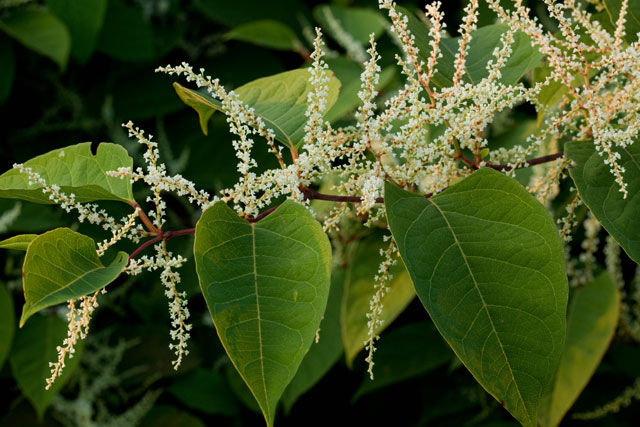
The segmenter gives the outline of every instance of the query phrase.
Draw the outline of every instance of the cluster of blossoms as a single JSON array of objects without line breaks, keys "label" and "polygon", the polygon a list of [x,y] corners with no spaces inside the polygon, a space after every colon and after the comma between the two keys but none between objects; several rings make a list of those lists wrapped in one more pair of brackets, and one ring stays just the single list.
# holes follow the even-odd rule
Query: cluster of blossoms
[{"label": "cluster of blossoms", "polygon": [[[156,71],[185,77],[220,102],[232,134],[239,175],[238,183],[213,197],[179,175],[170,177],[160,161],[156,143],[130,122],[123,126],[145,147],[146,170],[125,168],[109,172],[113,176],[146,183],[152,192],[147,201],[155,206],[147,215],[139,208],[120,224],[94,205],[80,204],[24,166],[15,165],[65,209],[79,211],[80,219],[101,224],[114,235],[99,246],[99,254],[123,237],[157,236],[156,257],[133,259],[125,271],[130,274],[159,269],[170,303],[172,348],[176,353],[176,369],[184,357],[190,328],[184,293],[177,290],[183,258],[169,253],[163,231],[166,206],[161,193],[167,191],[187,196],[190,202],[204,210],[219,199],[230,203],[240,216],[255,219],[278,198],[284,196],[305,204],[317,194],[309,188],[331,183],[330,190],[344,195],[332,198],[338,204],[322,218],[324,230],[338,229],[343,221],[362,220],[370,227],[384,222],[385,214],[382,203],[384,183],[390,182],[409,190],[429,195],[437,193],[484,165],[510,174],[531,164],[527,159],[533,155],[552,155],[561,141],[575,140],[594,145],[613,175],[623,195],[628,196],[618,149],[629,146],[640,133],[640,60],[640,43],[624,43],[628,1],[624,1],[614,34],[607,32],[576,0],[566,0],[562,5],[546,0],[550,16],[557,22],[561,36],[550,35],[519,0],[508,10],[497,0],[486,0],[505,27],[480,78],[470,78],[467,61],[478,22],[479,1],[469,0],[459,31],[460,36],[449,85],[436,80],[445,26],[440,1],[433,2],[425,7],[428,44],[420,47],[410,29],[410,19],[390,0],[379,0],[379,8],[388,12],[392,34],[403,52],[395,58],[405,83],[381,103],[377,89],[381,75],[380,59],[373,34],[366,52],[328,15],[327,20],[352,57],[362,63],[361,84],[358,96],[361,101],[352,126],[336,128],[324,119],[328,104],[331,74],[324,59],[326,52],[320,30],[316,30],[309,72],[305,133],[300,150],[290,143],[291,162],[286,163],[275,133],[257,112],[201,69],[197,72],[188,64],[160,67]],[[529,136],[523,145],[507,148],[490,147],[491,126],[504,113],[524,103],[532,104],[545,117],[540,131]],[[506,82],[502,74],[512,55],[517,37],[525,37],[544,57],[548,76],[530,85]],[[386,294],[396,250],[392,240],[383,255],[369,314],[368,360],[371,371],[376,331],[381,325],[382,297]],[[529,184],[528,190],[545,204],[558,193],[558,183],[571,163],[557,152],[553,163],[539,167]],[[257,161],[251,156],[256,137],[264,140],[280,166],[257,173]],[[588,225],[582,263],[591,265],[597,245],[598,225],[594,218]],[[569,242],[579,201],[577,197],[568,205],[568,215],[562,222],[561,235]],[[542,90],[552,88],[565,97],[553,107],[539,101]],[[148,231],[134,224],[137,217],[143,219]],[[591,276],[590,266],[582,274]]]}]

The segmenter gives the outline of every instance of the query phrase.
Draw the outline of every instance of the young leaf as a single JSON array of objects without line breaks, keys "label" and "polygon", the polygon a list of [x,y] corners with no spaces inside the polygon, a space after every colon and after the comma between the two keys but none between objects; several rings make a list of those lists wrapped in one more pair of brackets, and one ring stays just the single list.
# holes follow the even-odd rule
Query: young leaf
[{"label": "young leaf", "polygon": [[[380,255],[380,250],[383,246],[382,236],[378,234],[353,245],[349,257],[349,266],[345,276],[344,293],[342,298],[341,317],[342,337],[347,364],[351,366],[355,358],[364,347],[364,343],[368,338],[369,331],[367,314],[371,312],[370,303],[376,291],[374,287],[374,278],[383,259]],[[382,324],[375,329],[376,334],[382,333],[416,296],[409,275],[401,262],[400,262],[391,268],[392,280],[386,285],[390,288],[382,300],[383,309],[380,318]]]},{"label": "young leaf", "polygon": [[568,170],[578,190],[580,196],[589,209],[607,231],[636,263],[640,263],[640,225],[637,220],[640,209],[640,144],[636,143],[625,148],[613,147],[613,151],[618,152],[621,156],[617,163],[626,169],[623,175],[624,181],[627,185],[628,195],[625,200],[619,186],[610,171],[610,167],[604,163],[603,157],[598,154],[593,144],[588,141],[576,141],[565,144],[565,152],[568,157],[575,162],[575,167]]},{"label": "young leaf", "polygon": [[95,242],[91,238],[66,228],[59,228],[40,235],[34,239],[28,247],[23,266],[23,284],[25,299],[20,325],[21,327],[30,316],[42,309],[54,305],[95,292],[115,280],[126,266],[128,262],[128,255],[123,252],[119,252],[115,259],[109,266],[105,267],[97,256]]},{"label": "young leaf", "polygon": [[71,46],[71,39],[68,31],[65,25],[57,18],[52,14],[45,10],[36,8],[17,8],[7,15],[0,19],[0,30],[4,32],[28,48],[51,59],[58,64],[61,69],[65,70]]},{"label": "young leaf", "polygon": [[562,245],[554,223],[544,208],[516,181],[489,168],[481,169],[438,195],[428,199],[407,192],[387,183],[385,187],[385,204],[390,227],[402,257],[420,298],[439,331],[478,382],[492,395],[524,426],[536,426],[540,400],[555,372],[561,353],[565,335],[566,321],[565,316],[568,290]]},{"label": "young leaf", "polygon": [[271,20],[260,20],[247,23],[234,28],[225,34],[225,38],[248,42],[256,45],[279,50],[283,50],[298,51],[303,48],[295,33],[287,26],[279,21]]},{"label": "young leaf", "polygon": [[9,249],[25,251],[27,250],[28,246],[38,235],[36,234],[22,234],[24,235],[19,235],[0,241],[0,248],[5,249]]},{"label": "young leaf", "polygon": [[541,408],[541,425],[553,427],[558,425],[566,413],[576,400],[597,368],[609,345],[614,335],[618,320],[620,308],[620,297],[616,286],[611,279],[608,273],[604,272],[592,282],[575,290],[571,297],[568,309],[567,336],[563,352],[553,384],[552,390],[546,398],[549,406]]},{"label": "young leaf", "polygon": [[203,214],[196,227],[194,253],[201,288],[221,341],[231,360],[257,400],[268,425],[272,427],[277,403],[312,343],[326,307],[330,284],[331,247],[321,227],[304,207],[288,200],[268,216],[256,223],[250,223],[241,218],[223,202],[216,203]]},{"label": "young leaf", "polygon": [[318,342],[314,342],[301,363],[294,377],[285,390],[282,396],[282,401],[285,413],[289,413],[297,399],[319,381],[339,359],[343,350],[341,339],[340,318],[340,311],[344,282],[343,278],[344,272],[342,268],[337,268],[332,271],[331,278],[331,287],[324,316],[320,325]]},{"label": "young leaf", "polygon": [[[313,90],[309,80],[309,71],[305,69],[297,69],[258,79],[239,87],[235,91],[241,101],[254,109],[256,114],[262,118],[267,126],[274,130],[277,140],[288,146],[300,146],[304,136],[304,127],[306,123],[305,113],[308,93]],[[223,111],[221,103],[202,93],[186,88],[175,82],[174,87],[178,95],[185,103],[195,109],[200,118],[200,123],[204,133],[207,134],[207,123],[211,115],[216,111]],[[329,110],[336,102],[340,89],[340,82],[331,74],[325,112]]]},{"label": "young leaf", "polygon": [[10,350],[15,330],[15,317],[13,301],[12,297],[10,293],[3,284],[0,284],[0,370],[1,370],[8,355]]},{"label": "young leaf", "polygon": [[[54,150],[47,153],[33,158],[23,164],[44,178],[49,185],[58,185],[62,191],[68,195],[73,193],[77,202],[87,202],[97,200],[114,200],[133,203],[132,187],[129,180],[109,176],[104,172],[124,167],[132,167],[133,161],[124,148],[116,144],[110,143],[100,143],[95,156],[91,151],[91,142],[86,142]],[[42,187],[37,184],[29,185],[30,178],[16,169],[11,169],[0,176],[0,197],[21,199],[37,203],[52,203],[48,195],[42,192]]]},{"label": "young leaf", "polygon": [[56,346],[61,344],[67,336],[67,325],[62,319],[52,316],[35,316],[29,324],[17,331],[10,356],[10,363],[14,377],[21,391],[35,408],[40,419],[56,394],[60,391],[70,378],[77,366],[83,350],[83,341],[76,343],[74,357],[68,359],[62,372],[49,389],[45,389],[46,384],[45,380],[50,376],[50,370],[49,363],[57,359]]},{"label": "young leaf", "polygon": [[86,63],[93,53],[103,24],[107,4],[107,0],[84,0],[80,2],[61,0],[47,0],[47,4],[56,16],[65,23],[68,28],[72,39],[71,52],[75,59],[82,63]]}]

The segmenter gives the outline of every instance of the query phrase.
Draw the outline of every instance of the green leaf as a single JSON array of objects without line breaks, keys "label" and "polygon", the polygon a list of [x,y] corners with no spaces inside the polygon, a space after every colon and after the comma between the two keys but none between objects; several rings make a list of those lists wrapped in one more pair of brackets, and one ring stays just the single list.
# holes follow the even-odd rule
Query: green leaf
[{"label": "green leaf", "polygon": [[71,46],[71,40],[69,32],[64,24],[52,14],[43,9],[35,8],[17,8],[0,20],[0,29],[26,47],[38,53],[51,59],[58,64],[61,69],[65,70]]},{"label": "green leaf", "polygon": [[2,104],[10,95],[13,83],[15,71],[15,62],[13,50],[10,41],[4,35],[0,34],[0,64],[2,64],[3,70],[0,74],[0,104]]},{"label": "green leaf", "polygon": [[[509,27],[505,24],[494,24],[482,27],[472,32],[472,37],[466,58],[466,72],[462,79],[465,82],[475,84],[489,75],[485,67],[490,60],[495,60],[493,52],[496,47],[502,47],[500,37]],[[501,70],[501,82],[507,85],[514,85],[529,71],[541,65],[543,56],[536,47],[532,45],[530,37],[521,32],[516,32],[514,36],[514,42],[511,46],[513,52],[505,65]],[[455,69],[454,62],[458,47],[459,37],[441,39],[440,48],[442,55],[437,64],[437,70],[432,79],[433,83],[440,87],[448,87],[452,85]],[[416,45],[420,48],[419,56],[426,64],[430,55],[428,28],[414,14],[403,8],[397,8],[408,17],[408,28],[416,38]]]},{"label": "green leaf", "polygon": [[167,390],[188,407],[209,414],[220,414],[230,416],[235,415],[238,411],[238,401],[234,399],[229,386],[223,374],[203,369],[197,369],[185,377],[177,380]]},{"label": "green leaf", "polygon": [[12,297],[10,293],[3,284],[0,284],[0,372],[10,351],[15,329],[15,315],[13,301]]},{"label": "green leaf", "polygon": [[568,169],[583,201],[606,230],[621,246],[625,251],[636,263],[640,263],[640,225],[637,220],[640,209],[640,143],[637,142],[625,148],[614,147],[611,149],[621,155],[618,164],[626,169],[623,175],[624,181],[627,185],[628,195],[625,199],[608,166],[604,164],[604,158],[598,154],[593,143],[589,141],[576,141],[565,144],[565,152],[568,157],[575,162],[575,167]]},{"label": "green leaf", "polygon": [[[305,69],[298,69],[255,80],[240,87],[235,90],[241,101],[254,109],[256,114],[262,118],[267,126],[273,129],[279,141],[288,146],[301,146],[305,131],[307,94],[313,89],[309,82],[309,71]],[[221,103],[205,94],[183,87],[177,83],[173,83],[177,93],[184,102],[196,110],[200,117],[200,125],[206,135],[208,120],[215,111],[223,111]],[[328,84],[329,88],[325,112],[329,110],[335,103],[338,98],[341,83],[332,75]]]},{"label": "green leaf", "polygon": [[234,28],[225,34],[225,38],[248,42],[260,46],[280,50],[300,51],[303,47],[296,35],[288,26],[278,21],[272,20],[260,20],[247,23]]},{"label": "green leaf", "polygon": [[[349,266],[345,276],[344,292],[342,300],[341,314],[342,336],[347,364],[351,366],[355,358],[364,347],[364,343],[368,338],[369,331],[367,314],[370,313],[370,302],[376,291],[374,287],[374,277],[377,273],[380,264],[384,258],[380,255],[380,251],[384,246],[381,234],[376,234],[354,244],[348,258]],[[390,289],[385,295],[382,300],[383,309],[380,316],[382,324],[375,329],[375,333],[379,335],[389,326],[414,298],[415,294],[410,277],[403,264],[399,262],[389,270],[394,277],[388,285]]]},{"label": "green leaf", "polygon": [[97,44],[98,39],[104,20],[107,4],[107,0],[84,0],[80,2],[64,0],[47,0],[47,5],[57,17],[65,23],[68,28],[72,39],[71,48],[71,54],[81,63],[86,63],[93,53]]},{"label": "green leaf", "polygon": [[[637,33],[640,32],[640,3],[633,0],[628,1],[625,26],[626,34],[624,38],[629,44],[638,41]],[[622,0],[604,0],[604,4],[612,25],[614,29],[619,18],[622,2]]]},{"label": "green leaf", "polygon": [[216,203],[203,214],[196,227],[194,254],[201,288],[221,341],[231,360],[259,403],[268,425],[272,427],[277,403],[312,343],[324,313],[330,286],[331,246],[320,225],[304,207],[291,201],[286,201],[272,213],[256,223],[250,223],[241,218],[223,202]]},{"label": "green leaf", "polygon": [[315,18],[321,25],[325,32],[335,39],[339,41],[340,37],[335,30],[336,23],[354,39],[364,45],[369,45],[369,37],[372,32],[376,38],[382,34],[389,23],[382,14],[375,10],[368,8],[362,8],[354,7],[348,8],[335,5],[320,5],[315,8],[313,12]]},{"label": "green leaf", "polygon": [[377,390],[392,384],[422,375],[452,360],[453,355],[450,349],[430,321],[423,321],[402,326],[389,332],[382,336],[376,345],[377,349],[374,356],[375,365],[374,370],[375,376],[372,381],[367,376],[355,394],[354,399],[372,391]]},{"label": "green leaf", "polygon": [[604,272],[592,282],[575,290],[571,297],[568,309],[567,336],[563,352],[553,385],[552,391],[547,397],[549,405],[541,411],[541,422],[543,426],[557,426],[583,390],[594,373],[606,351],[614,335],[618,320],[620,308],[620,298],[617,288],[608,273]]},{"label": "green leaf", "polygon": [[385,204],[390,227],[419,296],[437,328],[478,382],[506,408],[524,426],[536,426],[540,400],[554,374],[561,354],[566,328],[565,316],[568,290],[562,245],[555,224],[545,209],[518,182],[487,167],[478,171],[438,195],[428,199],[407,192],[387,183],[385,187]]},{"label": "green leaf", "polygon": [[145,19],[140,8],[128,4],[121,0],[108,0],[102,29],[98,43],[98,50],[118,60],[130,62],[142,62],[151,60],[155,57],[154,36],[152,24]]},{"label": "green leaf", "polygon": [[40,419],[56,394],[60,391],[70,378],[77,367],[82,354],[83,344],[81,340],[76,344],[74,357],[67,359],[61,375],[56,378],[49,390],[45,390],[46,380],[51,376],[49,363],[57,361],[57,353],[56,346],[60,345],[67,336],[67,325],[62,319],[52,316],[35,316],[29,324],[18,330],[15,336],[10,358],[10,363],[14,377],[21,391],[35,408]]},{"label": "green leaf", "polygon": [[[106,175],[106,171],[116,170],[121,167],[132,167],[133,161],[124,148],[116,144],[110,143],[101,143],[98,147],[96,155],[92,154],[90,141],[54,150],[36,157],[24,163],[24,167],[29,167],[43,178],[50,186],[54,184],[60,186],[61,191],[69,195],[73,193],[77,202],[87,202],[97,200],[114,200],[133,203],[132,186],[128,180]],[[0,197],[21,199],[37,203],[54,203],[42,191],[42,186],[35,184],[30,186],[28,176],[15,169],[11,169],[0,176]]]},{"label": "green leaf", "polygon": [[106,268],[97,256],[95,242],[91,238],[66,228],[59,228],[40,235],[34,239],[28,247],[23,266],[23,284],[25,299],[20,325],[21,327],[30,316],[42,309],[54,305],[98,291],[116,279],[128,263],[128,255],[123,252],[119,252],[114,261]]},{"label": "green leaf", "polygon": [[0,248],[5,249],[11,249],[15,250],[26,251],[29,244],[39,235],[35,234],[22,234],[24,235],[19,235],[0,241]]},{"label": "green leaf", "polygon": [[343,351],[341,339],[340,316],[340,311],[344,282],[344,270],[340,268],[332,270],[331,281],[331,287],[324,316],[319,328],[319,342],[314,342],[299,367],[295,376],[283,393],[282,400],[285,412],[289,413],[294,404],[299,397],[310,389],[324,376],[339,359]]}]

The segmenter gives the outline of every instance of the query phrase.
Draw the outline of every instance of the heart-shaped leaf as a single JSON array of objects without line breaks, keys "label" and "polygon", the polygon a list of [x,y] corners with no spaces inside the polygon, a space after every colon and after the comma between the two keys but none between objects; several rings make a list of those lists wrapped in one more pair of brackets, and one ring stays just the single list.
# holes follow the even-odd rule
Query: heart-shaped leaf
[{"label": "heart-shaped leaf", "polygon": [[428,199],[407,192],[387,183],[385,187],[385,204],[390,227],[418,295],[441,334],[480,384],[504,406],[523,425],[536,426],[539,402],[555,372],[562,350],[566,326],[565,316],[568,290],[562,245],[555,225],[545,209],[516,181],[489,168],[478,171],[438,195]]},{"label": "heart-shaped leaf", "polygon": [[621,157],[617,163],[626,169],[622,177],[627,185],[628,197],[624,198],[619,186],[611,172],[609,166],[604,163],[604,157],[600,156],[591,142],[587,141],[576,141],[565,144],[565,152],[568,157],[575,162],[575,167],[568,170],[575,184],[581,198],[601,224],[635,262],[640,263],[640,224],[637,219],[640,212],[640,143],[637,142],[624,148],[612,147],[613,151],[618,152]]},{"label": "heart-shaped leaf", "polygon": [[[116,170],[121,167],[132,167],[133,161],[123,147],[112,143],[99,143],[95,156],[91,151],[91,142],[87,142],[54,150],[29,160],[23,164],[40,175],[50,185],[58,185],[62,191],[69,195],[73,193],[77,202],[87,202],[97,200],[114,200],[133,203],[132,187],[130,181],[106,175],[107,171]],[[0,197],[21,199],[37,203],[52,203],[48,195],[42,192],[42,187],[37,184],[29,185],[30,177],[16,169],[11,169],[0,176]]]},{"label": "heart-shaped leaf", "polygon": [[241,218],[223,202],[218,202],[204,212],[196,227],[194,254],[201,288],[221,341],[229,357],[258,402],[268,425],[272,426],[278,401],[312,343],[325,311],[330,285],[331,246],[320,225],[304,207],[288,200],[266,217],[256,223],[250,223]]},{"label": "heart-shaped leaf", "polygon": [[[267,126],[275,132],[276,139],[287,146],[300,146],[305,133],[304,128],[307,120],[305,113],[307,106],[307,94],[313,90],[313,86],[309,82],[309,71],[305,69],[298,69],[255,80],[234,90],[242,102],[254,109],[256,114],[262,118]],[[174,88],[181,99],[198,113],[203,132],[207,135],[207,123],[212,114],[216,111],[223,111],[221,103],[207,95],[184,87],[174,82]],[[341,83],[331,74],[328,85],[329,89],[326,103],[325,114],[334,105],[338,98]]]},{"label": "heart-shaped leaf", "polygon": [[21,327],[30,316],[42,309],[51,306],[95,292],[115,280],[126,266],[128,262],[128,254],[119,251],[114,261],[106,268],[97,256],[95,242],[91,238],[66,228],[59,228],[40,235],[33,240],[28,247],[23,266],[23,284],[25,299],[20,325]]}]

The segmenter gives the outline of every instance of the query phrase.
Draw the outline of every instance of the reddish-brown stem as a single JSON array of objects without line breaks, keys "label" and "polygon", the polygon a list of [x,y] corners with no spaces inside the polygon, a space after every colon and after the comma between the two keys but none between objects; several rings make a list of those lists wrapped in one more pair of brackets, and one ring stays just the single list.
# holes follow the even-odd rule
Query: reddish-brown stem
[{"label": "reddish-brown stem", "polygon": [[[557,159],[563,157],[563,152],[556,153],[532,159],[526,161],[527,166],[532,166],[549,162]],[[508,171],[514,168],[508,165],[495,165],[487,164],[486,166],[493,169],[501,171]],[[524,165],[516,167],[519,168],[526,167]]]},{"label": "reddish-brown stem", "polygon": [[129,259],[130,260],[134,258],[142,252],[145,248],[163,240],[167,240],[174,237],[191,234],[195,233],[195,228],[191,228],[187,229],[177,230],[163,232],[161,231],[154,237],[148,240],[143,243],[135,250],[130,254]]},{"label": "reddish-brown stem", "polygon": [[[142,243],[129,257],[130,261],[142,252],[145,248],[163,240],[167,240],[174,237],[191,234],[195,233],[195,228],[191,228],[166,232],[158,229],[151,223],[144,213],[140,210],[140,217],[150,231],[156,236]],[[306,200],[322,200],[335,202],[358,203],[362,202],[361,196],[354,196],[332,195],[320,193],[312,189],[302,186],[301,190]],[[528,160],[526,162],[528,166],[532,166],[549,162],[557,159],[563,156],[562,152],[552,154]],[[254,217],[247,218],[250,223],[254,223],[259,221],[277,209],[278,204],[260,213]],[[495,165],[487,164],[486,166],[499,171],[507,171],[514,168],[508,165]],[[375,203],[384,203],[384,197],[377,197]],[[428,193],[423,196],[428,199],[433,196],[433,193]],[[472,162],[465,158],[460,158],[469,161],[470,165],[474,166]],[[137,203],[133,202],[132,206],[139,207]],[[524,165],[516,167],[519,168],[524,167]]]},{"label": "reddish-brown stem", "polygon": [[153,224],[144,211],[136,201],[133,201],[133,202],[129,204],[135,209],[139,208],[138,213],[138,215],[141,220],[150,233],[161,233],[161,230],[160,230]]}]

